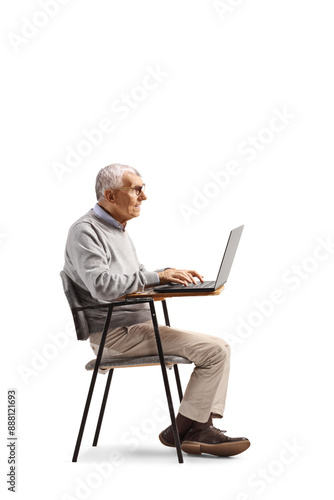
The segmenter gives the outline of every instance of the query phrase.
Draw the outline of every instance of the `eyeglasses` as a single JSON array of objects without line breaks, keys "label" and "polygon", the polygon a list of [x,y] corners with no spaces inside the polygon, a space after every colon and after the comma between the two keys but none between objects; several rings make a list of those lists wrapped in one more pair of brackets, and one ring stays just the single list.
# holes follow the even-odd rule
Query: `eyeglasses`
[{"label": "eyeglasses", "polygon": [[144,184],[140,186],[130,187],[118,188],[118,190],[125,190],[123,191],[129,190],[133,190],[135,192],[136,196],[140,196],[145,190],[145,184]]}]

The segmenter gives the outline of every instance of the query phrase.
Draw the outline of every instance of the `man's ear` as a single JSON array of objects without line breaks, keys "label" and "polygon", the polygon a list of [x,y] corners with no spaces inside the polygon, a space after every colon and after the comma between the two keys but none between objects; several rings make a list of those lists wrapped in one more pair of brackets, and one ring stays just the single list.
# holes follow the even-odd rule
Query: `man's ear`
[{"label": "man's ear", "polygon": [[108,200],[106,201],[114,201],[114,196],[112,190],[108,189],[106,191],[105,189],[105,194],[104,194],[106,199]]}]

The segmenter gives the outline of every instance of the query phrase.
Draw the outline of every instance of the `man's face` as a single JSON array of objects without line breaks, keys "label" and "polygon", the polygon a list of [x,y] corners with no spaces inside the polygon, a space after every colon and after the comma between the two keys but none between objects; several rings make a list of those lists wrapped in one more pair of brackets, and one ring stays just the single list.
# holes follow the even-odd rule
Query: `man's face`
[{"label": "man's face", "polygon": [[[112,203],[111,212],[116,220],[123,224],[129,220],[140,215],[142,201],[146,200],[147,198],[143,190],[138,196],[134,189],[122,190],[112,189],[114,190],[110,190],[114,199],[109,201]],[[129,172],[125,172],[123,176],[123,188],[133,188],[137,186],[142,186],[143,182],[141,178],[133,173]]]}]

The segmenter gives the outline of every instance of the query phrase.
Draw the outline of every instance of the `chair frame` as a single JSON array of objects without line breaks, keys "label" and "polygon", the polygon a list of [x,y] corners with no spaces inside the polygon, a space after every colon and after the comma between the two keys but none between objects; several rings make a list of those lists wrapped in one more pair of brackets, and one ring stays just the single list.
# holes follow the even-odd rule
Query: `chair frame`
[{"label": "chair frame", "polygon": [[[179,436],[175,416],[164,356],[157,319],[153,297],[148,297],[132,298],[128,298],[115,300],[105,304],[100,304],[92,306],[72,307],[71,309],[75,323],[77,313],[88,309],[107,309],[107,314],[99,348],[92,376],[82,417],[74,452],[72,462],[77,462],[79,452],[89,410],[94,390],[96,380],[102,357],[103,351],[110,322],[114,308],[126,305],[142,303],[149,303],[152,321],[154,329],[159,358],[168,405],[177,455],[179,463],[183,463],[183,458]],[[108,375],[93,442],[93,446],[97,446],[98,441],[107,401],[114,368],[110,368]],[[180,403],[183,397],[181,384],[177,364],[173,364],[174,370]],[[170,326],[166,301],[162,300],[163,309],[166,326]]]}]

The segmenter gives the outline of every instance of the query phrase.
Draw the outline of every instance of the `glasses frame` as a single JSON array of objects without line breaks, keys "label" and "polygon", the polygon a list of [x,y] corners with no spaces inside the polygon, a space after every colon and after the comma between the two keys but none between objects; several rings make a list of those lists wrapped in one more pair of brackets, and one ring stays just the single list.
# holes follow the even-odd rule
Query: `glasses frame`
[{"label": "glasses frame", "polygon": [[117,190],[123,191],[127,191],[132,190],[136,192],[136,196],[140,196],[143,193],[145,193],[145,182],[143,185],[139,186],[129,187],[117,188]]}]

